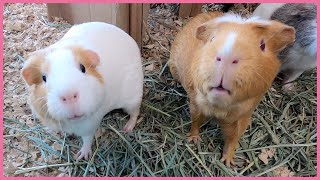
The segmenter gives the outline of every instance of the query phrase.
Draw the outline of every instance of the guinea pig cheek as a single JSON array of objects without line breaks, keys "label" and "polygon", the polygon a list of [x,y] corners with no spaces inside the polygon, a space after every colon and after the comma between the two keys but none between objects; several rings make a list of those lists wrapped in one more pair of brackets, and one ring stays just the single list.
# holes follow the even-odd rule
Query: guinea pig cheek
[{"label": "guinea pig cheek", "polygon": [[94,112],[101,107],[102,104],[104,99],[105,93],[103,89],[104,89],[104,79],[97,69],[100,67],[95,67],[91,65],[88,61],[82,59],[81,63],[85,66],[86,72],[83,77],[84,78],[83,82],[83,88],[81,88],[82,94],[85,94],[81,102],[80,106],[89,114]]},{"label": "guinea pig cheek", "polygon": [[104,101],[105,93],[103,89],[104,89],[102,83],[96,79],[96,78],[89,75],[84,78],[86,79],[85,82],[87,83],[84,83],[81,85],[82,87],[80,91],[83,95],[79,103],[79,106],[82,111],[86,113],[85,114],[89,115],[95,112],[102,107],[102,105]]}]

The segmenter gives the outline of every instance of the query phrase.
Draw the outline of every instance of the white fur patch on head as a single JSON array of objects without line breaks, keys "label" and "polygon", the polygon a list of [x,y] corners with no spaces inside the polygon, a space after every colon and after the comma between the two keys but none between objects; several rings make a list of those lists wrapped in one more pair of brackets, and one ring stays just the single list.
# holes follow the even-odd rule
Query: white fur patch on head
[{"label": "white fur patch on head", "polygon": [[241,23],[239,24],[250,23],[255,23],[270,24],[270,22],[266,20],[261,19],[260,17],[254,16],[247,18],[243,17],[238,14],[232,13],[228,13],[223,16],[219,17],[213,20],[218,23],[224,22]]},{"label": "white fur patch on head", "polygon": [[60,71],[62,70],[68,70],[67,66],[68,67],[76,65],[75,64],[74,57],[71,51],[66,49],[58,49],[53,51],[47,55],[47,58],[50,62],[51,67],[54,69],[59,69],[61,70],[57,72],[55,73],[63,74],[65,73]]},{"label": "white fur patch on head", "polygon": [[237,36],[238,35],[234,32],[233,32],[229,33],[229,34],[225,42],[225,43],[222,48],[218,51],[218,55],[220,56],[223,55],[227,55],[231,53]]}]

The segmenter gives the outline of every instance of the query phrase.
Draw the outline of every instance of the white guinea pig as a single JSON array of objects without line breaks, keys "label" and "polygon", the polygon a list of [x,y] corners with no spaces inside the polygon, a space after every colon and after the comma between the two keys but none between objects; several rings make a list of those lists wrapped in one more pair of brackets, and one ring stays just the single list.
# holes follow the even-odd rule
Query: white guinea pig
[{"label": "white guinea pig", "polygon": [[104,116],[112,110],[121,108],[131,116],[124,128],[124,132],[130,132],[135,126],[140,110],[143,92],[143,75],[140,51],[135,41],[127,33],[115,26],[110,24],[99,22],[91,22],[73,26],[59,41],[46,48],[34,52],[30,54],[21,71],[22,76],[28,86],[30,97],[29,103],[34,114],[39,118],[41,122],[55,130],[62,130],[68,133],[73,133],[82,137],[83,144],[78,154],[78,159],[84,158],[88,159],[92,152],[91,147],[94,135]]},{"label": "white guinea pig", "polygon": [[285,90],[289,90],[293,87],[291,82],[297,78],[305,71],[312,69],[316,67],[317,41],[317,26],[316,17],[317,13],[315,4],[305,4],[301,3],[297,4],[288,3],[290,4],[280,3],[266,3],[258,6],[254,12],[253,11],[253,16],[259,16],[266,19],[276,20],[283,23],[288,25],[294,27],[296,31],[296,40],[293,44],[289,46],[279,53],[279,58],[282,63],[280,71],[284,76],[284,80],[283,81]]}]

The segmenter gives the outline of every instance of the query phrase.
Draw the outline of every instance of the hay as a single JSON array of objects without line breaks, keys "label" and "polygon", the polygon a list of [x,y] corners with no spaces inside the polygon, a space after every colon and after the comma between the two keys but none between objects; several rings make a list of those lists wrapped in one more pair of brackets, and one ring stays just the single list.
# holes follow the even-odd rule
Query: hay
[{"label": "hay", "polygon": [[[93,149],[93,157],[88,161],[76,161],[75,156],[81,145],[80,138],[64,134],[51,133],[36,120],[32,118],[29,108],[26,104],[26,91],[19,73],[26,53],[42,48],[56,41],[71,27],[58,17],[54,23],[47,23],[45,4],[5,4],[4,9],[4,147],[4,176],[11,176],[316,176],[316,70],[306,73],[297,80],[297,91],[294,95],[283,93],[277,80],[255,111],[251,125],[242,137],[236,155],[236,166],[228,168],[219,161],[221,155],[223,144],[220,128],[211,120],[201,127],[202,142],[198,145],[186,143],[186,135],[191,125],[186,94],[182,87],[172,79],[166,63],[170,53],[170,46],[177,32],[188,20],[176,17],[178,4],[152,4],[149,20],[145,24],[147,28],[147,34],[144,40],[143,54],[145,71],[144,88],[144,99],[141,113],[142,117],[132,133],[124,134],[121,130],[128,118],[126,114],[119,112],[112,112],[105,116],[100,128],[96,134],[96,140]],[[255,5],[237,4],[229,10],[247,15],[251,13]],[[219,6],[211,5],[204,5],[204,11],[213,9],[218,10]]]}]

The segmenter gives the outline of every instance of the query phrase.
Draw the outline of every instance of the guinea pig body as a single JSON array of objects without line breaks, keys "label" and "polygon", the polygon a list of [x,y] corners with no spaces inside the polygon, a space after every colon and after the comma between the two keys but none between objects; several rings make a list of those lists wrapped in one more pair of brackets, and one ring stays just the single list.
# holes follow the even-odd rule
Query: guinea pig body
[{"label": "guinea pig body", "polygon": [[279,58],[281,61],[281,66],[280,71],[284,76],[283,84],[287,84],[283,87],[289,90],[293,84],[289,84],[300,76],[304,71],[310,70],[316,67],[316,56],[317,46],[316,42],[317,37],[316,12],[316,5],[314,4],[293,3],[283,4],[269,4],[268,3],[259,5],[252,15],[257,16],[267,19],[276,20],[283,23],[288,25],[294,27],[296,31],[296,40],[293,44],[289,46],[279,53]]},{"label": "guinea pig body", "polygon": [[134,128],[139,114],[143,91],[143,74],[141,60],[140,51],[136,43],[130,36],[120,29],[115,26],[109,24],[97,22],[91,22],[73,26],[59,41],[44,49],[35,52],[30,55],[22,70],[22,75],[29,86],[31,109],[44,124],[56,130],[61,130],[81,136],[83,140],[83,145],[79,153],[79,159],[84,157],[86,160],[91,153],[91,146],[94,135],[104,115],[115,109],[123,109],[131,116],[124,128],[124,131],[129,132]]},{"label": "guinea pig body", "polygon": [[219,123],[224,135],[225,142],[222,159],[228,167],[233,161],[234,152],[239,139],[251,121],[251,116],[253,111],[267,90],[271,85],[280,67],[280,63],[277,57],[276,51],[283,48],[294,41],[294,28],[285,25],[277,22],[260,20],[256,18],[245,19],[234,14],[224,14],[217,12],[200,14],[187,23],[177,35],[172,45],[170,59],[168,63],[172,74],[175,79],[181,82],[188,95],[190,102],[190,111],[192,123],[188,136],[189,141],[197,142],[201,139],[199,135],[199,129],[202,123],[208,118],[213,118]]}]

